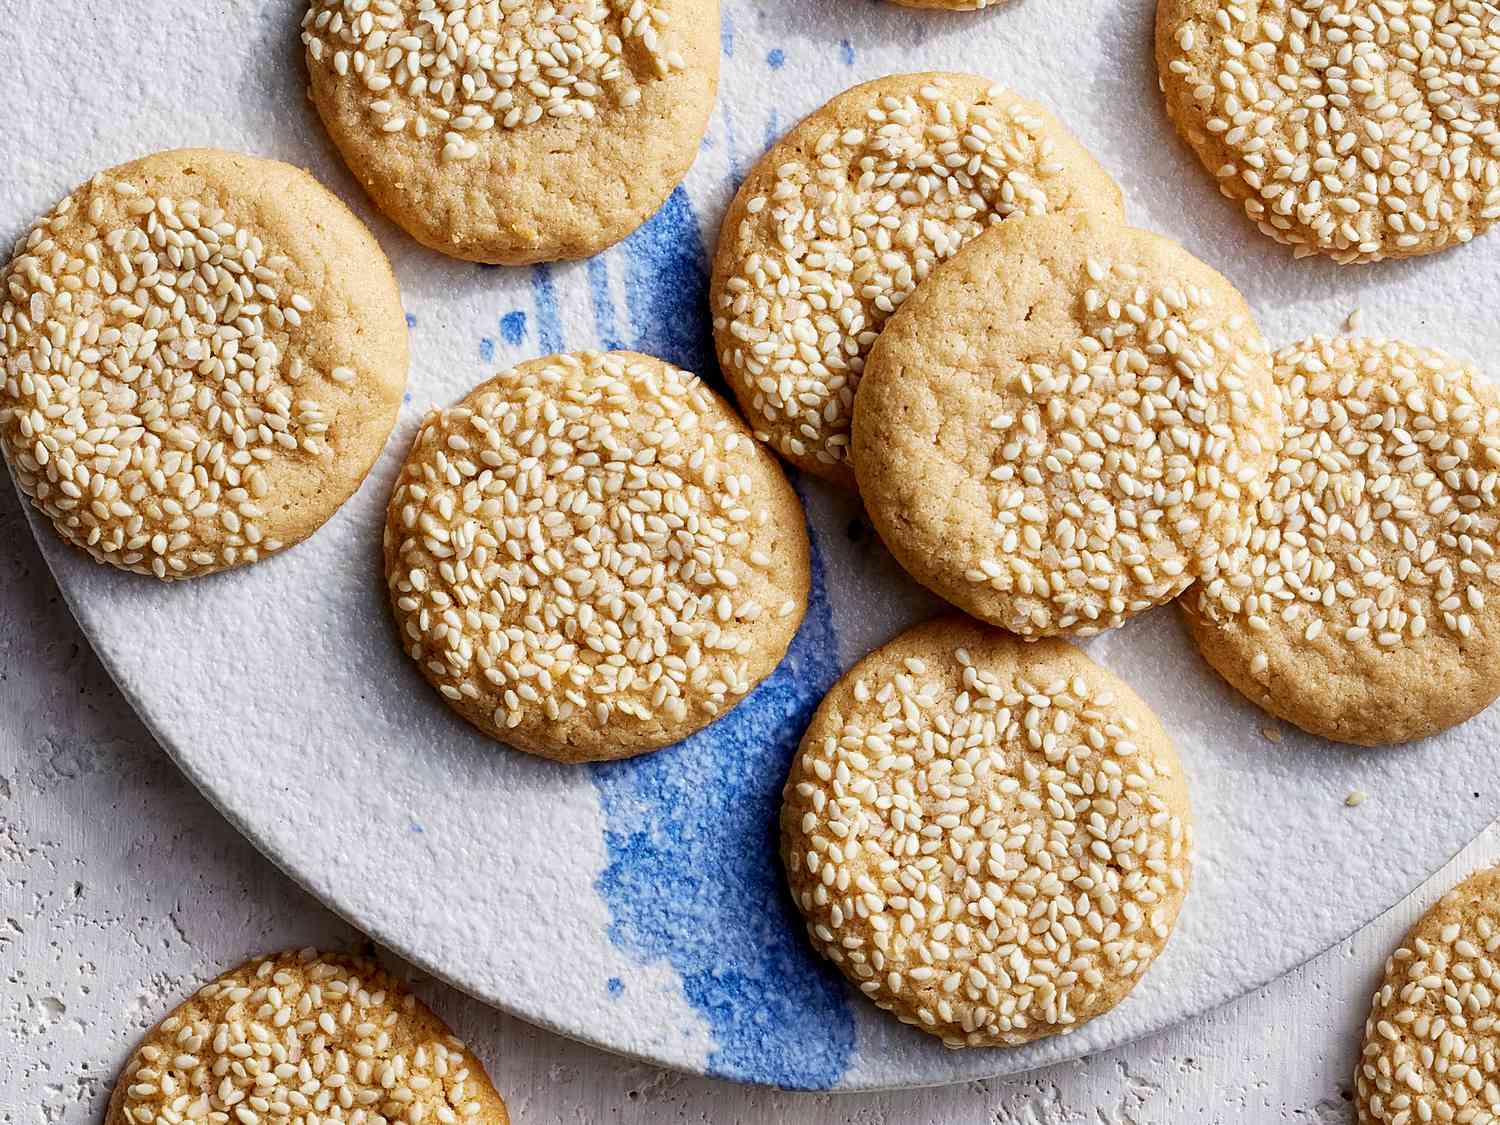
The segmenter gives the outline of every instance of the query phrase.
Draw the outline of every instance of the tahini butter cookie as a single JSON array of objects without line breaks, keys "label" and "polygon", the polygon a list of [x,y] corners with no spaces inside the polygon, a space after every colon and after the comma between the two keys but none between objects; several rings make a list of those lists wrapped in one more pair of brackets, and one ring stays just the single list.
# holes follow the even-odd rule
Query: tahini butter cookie
[{"label": "tahini butter cookie", "polygon": [[0,440],[19,485],[63,537],[101,562],[164,579],[186,578],[256,561],[304,539],[325,522],[362,481],[391,433],[405,386],[409,340],[396,280],[377,243],[352,212],[306,173],[277,162],[210,149],[161,152],[96,175],[35,224],[0,277]]},{"label": "tahini butter cookie", "polygon": [[976,75],[921,72],[883,78],[849,89],[810,115],[767,152],[748,175],[725,216],[715,257],[710,294],[716,347],[723,370],[757,436],[798,467],[849,488],[855,484],[848,456],[851,404],[870,347],[888,316],[933,269],[986,227],[1013,216],[1084,210],[1120,217],[1121,191],[1094,159],[1048,110]]},{"label": "tahini butter cookie", "polygon": [[1018,219],[991,229],[932,274],[888,323],[872,349],[855,403],[852,456],[870,519],[898,561],[922,584],[976,617],[1026,636],[1096,633],[1180,594],[1226,543],[1236,542],[1252,515],[1280,442],[1281,414],[1266,347],[1243,299],[1223,277],[1167,239],[1087,214]]},{"label": "tahini butter cookie", "polygon": [[834,686],[813,717],[785,786],[781,824],[783,860],[812,943],[878,1005],[954,1047],[1013,1045],[1074,1029],[1113,1007],[1133,988],[1170,937],[1190,876],[1190,815],[1186,784],[1176,751],[1153,713],[1128,687],[1069,644],[1051,639],[1030,643],[955,615],[911,629],[864,658]]},{"label": "tahini butter cookie", "polygon": [[349,166],[384,212],[420,242],[450,256],[484,262],[514,264],[591,256],[626,236],[657,210],[688,171],[705,132],[717,88],[720,44],[718,0],[379,0],[310,0],[302,28],[313,103]]},{"label": "tahini butter cookie", "polygon": [[1286,417],[1283,446],[1248,538],[1223,556],[1216,575],[1181,600],[1190,634],[1209,663],[1253,702],[1310,732],[1340,741],[1374,745],[1425,737],[1467,719],[1500,696],[1500,393],[1472,368],[1437,351],[1391,340],[1315,337],[1280,350],[1273,359]]},{"label": "tahini butter cookie", "polygon": [[625,757],[677,742],[729,710],[778,665],[804,616],[810,584],[810,548],[801,505],[774,459],[757,444],[733,411],[695,376],[652,357],[626,352],[551,355],[519,365],[481,385],[455,407],[435,412],[424,422],[402,469],[388,508],[384,555],[390,596],[403,647],[450,705],[479,729],[520,749],[567,762]]},{"label": "tahini butter cookie", "polygon": [[442,1021],[400,983],[372,961],[306,949],[253,959],[204,985],[145,1036],[117,1079],[104,1125],[157,1125],[180,1122],[238,1125],[253,1121],[304,1125],[358,1121],[435,1125],[509,1125],[506,1107],[480,1063]]},{"label": "tahini butter cookie", "polygon": [[1497,1032],[1496,998],[1500,993],[1495,961],[1500,953],[1500,867],[1477,872],[1454,888],[1417,921],[1385,964],[1385,978],[1372,1000],[1355,1080],[1359,1125],[1417,1125],[1427,1122],[1491,1123],[1500,1120],[1500,1036]]},{"label": "tahini butter cookie", "polygon": [[1168,113],[1226,196],[1236,201],[1261,231],[1302,255],[1321,252],[1344,264],[1431,253],[1482,234],[1500,215],[1500,9],[1488,0],[1445,0],[1441,3],[1385,3],[1372,0],[1158,0],[1155,52]]},{"label": "tahini butter cookie", "polygon": [[980,10],[1005,3],[1009,0],[893,0],[903,6],[922,9],[940,9],[958,11]]}]

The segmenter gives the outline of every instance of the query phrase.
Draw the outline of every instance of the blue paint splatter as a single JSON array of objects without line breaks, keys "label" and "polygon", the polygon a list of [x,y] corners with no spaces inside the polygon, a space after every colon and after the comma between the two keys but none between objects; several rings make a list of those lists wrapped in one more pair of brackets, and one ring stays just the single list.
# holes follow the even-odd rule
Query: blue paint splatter
[{"label": "blue paint splatter", "polygon": [[482,362],[489,362],[493,359],[494,353],[494,342],[492,338],[488,337],[482,337],[479,342],[479,355]]},{"label": "blue paint splatter", "polygon": [[419,834],[424,834],[424,828],[415,821],[409,823],[409,828],[412,833]]},{"label": "blue paint splatter", "polygon": [[403,403],[410,403],[412,400],[412,393],[408,391],[404,394],[403,399]]},{"label": "blue paint splatter", "polygon": [[780,48],[773,48],[767,55],[767,62],[772,69],[781,69],[785,62],[785,56],[784,51]]},{"label": "blue paint splatter", "polygon": [[605,349],[616,349],[622,346],[616,323],[614,298],[610,286],[608,266],[603,256],[595,256],[587,260],[586,268],[597,337]]},{"label": "blue paint splatter", "polygon": [[605,984],[608,992],[612,997],[616,997],[622,993],[624,989],[624,982],[618,977],[610,977]]},{"label": "blue paint splatter", "polygon": [[723,18],[721,24],[721,48],[725,57],[733,57],[735,35],[733,23],[730,17],[726,14]]},{"label": "blue paint splatter", "polygon": [[711,379],[718,376],[709,318],[707,253],[697,219],[686,191],[679,185],[659,211],[622,244],[625,261],[625,290],[630,296],[630,313],[634,330],[629,346]]},{"label": "blue paint splatter", "polygon": [[525,337],[526,329],[526,315],[524,311],[517,310],[511,312],[500,318],[499,325],[500,331],[507,344],[513,347],[519,345]]},{"label": "blue paint splatter", "polygon": [[764,143],[767,148],[771,147],[779,138],[780,134],[779,119],[779,112],[773,108],[767,120]]},{"label": "blue paint splatter", "polygon": [[561,327],[555,288],[552,280],[550,265],[538,264],[532,269],[532,288],[535,307],[536,332],[538,345],[543,353],[559,352],[563,346],[563,335]]},{"label": "blue paint splatter", "polygon": [[409,312],[405,314],[405,320],[408,327],[409,328],[415,327],[417,322],[415,315]]},{"label": "blue paint splatter", "polygon": [[820,552],[814,538],[813,581],[808,614],[782,665],[728,716],[676,746],[645,757],[591,767],[606,820],[605,836],[609,860],[596,885],[613,914],[610,935],[616,945],[644,962],[665,958],[681,978],[686,997],[711,1027],[716,1045],[707,1063],[714,1074],[796,1088],[828,1088],[845,1072],[855,1046],[855,1023],[839,978],[806,944],[802,925],[786,893],[775,840],[781,788],[796,745],[819,699],[836,678],[835,641]]},{"label": "blue paint splatter", "polygon": [[846,65],[852,65],[855,60],[855,51],[850,40],[846,39],[841,41],[840,46],[840,55],[842,62]]}]

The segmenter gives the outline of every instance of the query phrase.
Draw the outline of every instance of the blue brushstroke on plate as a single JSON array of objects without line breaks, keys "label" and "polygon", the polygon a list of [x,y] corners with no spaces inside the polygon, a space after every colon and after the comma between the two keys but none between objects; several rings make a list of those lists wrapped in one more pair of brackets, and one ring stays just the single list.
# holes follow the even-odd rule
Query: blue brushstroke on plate
[{"label": "blue brushstroke on plate", "polygon": [[408,327],[409,328],[415,327],[417,322],[416,316],[409,312],[405,314],[405,320]]},{"label": "blue brushstroke on plate", "polygon": [[624,982],[618,977],[610,977],[606,982],[606,987],[609,994],[613,997],[619,996],[624,991]]},{"label": "blue brushstroke on plate", "polygon": [[813,584],[807,617],[781,666],[723,719],[674,747],[640,758],[591,766],[604,817],[608,861],[596,884],[614,919],[608,932],[615,945],[645,963],[665,958],[682,981],[685,997],[711,1028],[715,1044],[707,1066],[712,1074],[792,1088],[831,1088],[847,1070],[855,1047],[855,1023],[840,979],[806,944],[803,924],[787,894],[776,846],[781,789],[793,754],[815,706],[839,673],[822,560],[814,539]]},{"label": "blue brushstroke on plate", "polygon": [[587,260],[586,267],[596,333],[603,349],[616,349],[622,346],[616,323],[614,298],[610,288],[608,263],[601,254]]},{"label": "blue brushstroke on plate", "polygon": [[[806,945],[802,922],[787,894],[776,845],[780,793],[792,755],[815,706],[838,675],[836,645],[821,553],[814,537],[809,612],[782,665],[726,717],[674,747],[640,758],[590,767],[605,818],[607,863],[596,884],[611,913],[610,936],[615,945],[643,963],[666,959],[681,979],[686,999],[710,1026],[716,1044],[707,1063],[712,1074],[797,1088],[828,1088],[845,1073],[855,1048],[855,1025],[840,978]],[[633,347],[716,379],[708,315],[706,251],[688,195],[679,187],[658,214],[624,243]]]},{"label": "blue brushstroke on plate", "polygon": [[725,13],[721,22],[721,45],[724,56],[733,57],[735,35],[733,22],[729,15]]},{"label": "blue brushstroke on plate", "polygon": [[785,62],[785,54],[783,48],[774,48],[767,54],[767,62],[772,69],[781,69]]},{"label": "blue brushstroke on plate", "polygon": [[679,185],[655,215],[621,244],[625,259],[625,287],[633,329],[630,347],[666,360],[715,382],[718,377],[708,313],[708,257],[694,209],[685,189]]},{"label": "blue brushstroke on plate", "polygon": [[850,40],[845,39],[840,42],[840,53],[841,59],[845,65],[852,65],[855,60],[855,51]]},{"label": "blue brushstroke on plate", "polygon": [[499,323],[499,330],[506,343],[513,347],[519,345],[525,337],[526,331],[526,315],[524,311],[516,310],[501,316]]},{"label": "blue brushstroke on plate", "polygon": [[489,362],[493,359],[494,353],[494,342],[492,338],[488,337],[482,337],[479,342],[479,355],[482,362]]},{"label": "blue brushstroke on plate", "polygon": [[532,285],[537,342],[541,353],[551,353],[561,351],[563,337],[555,288],[552,278],[550,265],[539,264],[532,267]]}]

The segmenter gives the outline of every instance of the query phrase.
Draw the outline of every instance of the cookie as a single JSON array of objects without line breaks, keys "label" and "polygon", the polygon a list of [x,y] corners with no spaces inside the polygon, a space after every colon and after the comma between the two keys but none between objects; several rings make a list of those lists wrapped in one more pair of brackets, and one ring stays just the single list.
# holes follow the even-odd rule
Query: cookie
[{"label": "cookie", "polygon": [[786,782],[781,821],[782,860],[813,945],[879,1006],[953,1047],[1013,1045],[1074,1029],[1112,1008],[1133,988],[1169,939],[1190,875],[1190,811],[1182,767],[1172,743],[1151,711],[1125,684],[1066,642],[1050,639],[1028,643],[955,614],[911,629],[864,658],[834,686],[813,717]]},{"label": "cookie", "polygon": [[982,78],[965,74],[925,73],[884,77],[846,91],[806,118],[767,152],[742,184],[724,220],[714,262],[710,294],[715,342],[722,368],[757,436],[797,467],[846,487],[855,486],[848,456],[851,403],[871,345],[887,318],[933,268],[988,226],[1012,216],[1080,209],[1121,216],[1121,195],[1115,183],[1049,111]]},{"label": "cookie", "polygon": [[437,4],[430,0],[311,0],[302,27],[312,101],[350,168],[385,214],[424,245],[456,258],[510,264],[588,257],[621,240],[655,212],[687,173],[705,133],[717,86],[720,48],[718,0],[584,0],[557,5],[547,0]]},{"label": "cookie", "polygon": [[293,545],[319,528],[359,486],[390,434],[404,393],[408,358],[407,328],[394,275],[377,243],[350,210],[306,173],[277,162],[212,149],[157,153],[96,175],[35,224],[0,278],[0,442],[20,486],[63,538],[105,563],[163,579],[187,578],[256,561]]},{"label": "cookie", "polygon": [[508,1125],[507,1109],[481,1064],[445,1024],[397,980],[370,960],[306,949],[251,960],[204,985],[145,1036],[116,1081],[104,1125],[149,1125],[167,1122],[274,1122],[303,1123],[348,1121]]},{"label": "cookie", "polygon": [[1264,343],[1243,298],[1220,275],[1165,238],[1087,214],[1013,220],[985,233],[932,275],[890,320],[874,345],[855,402],[852,456],[870,520],[898,561],[922,584],[975,616],[1025,636],[1095,633],[1178,595],[1247,523],[1280,441],[1280,408]]},{"label": "cookie", "polygon": [[1264,0],[1158,0],[1155,53],[1168,114],[1223,191],[1261,231],[1302,256],[1320,252],[1344,264],[1433,253],[1484,233],[1500,216],[1500,11],[1486,0],[1446,0],[1442,4],[1372,3],[1289,4]]},{"label": "cookie", "polygon": [[676,742],[728,711],[779,664],[805,613],[810,585],[810,546],[801,505],[773,458],[761,449],[732,410],[695,376],[652,357],[626,352],[551,355],[519,365],[481,385],[455,407],[430,414],[417,435],[390,500],[385,536],[386,579],[402,645],[447,703],[484,733],[520,749],[566,762],[629,757]]},{"label": "cookie", "polygon": [[1423,1122],[1493,1122],[1500,1119],[1500,1041],[1493,1001],[1498,988],[1494,959],[1500,947],[1500,867],[1479,871],[1455,887],[1416,922],[1386,963],[1383,983],[1373,996],[1355,1076],[1356,1102],[1359,1125],[1416,1125]]},{"label": "cookie", "polygon": [[1286,417],[1283,446],[1248,537],[1225,553],[1214,576],[1181,600],[1190,634],[1209,663],[1251,701],[1312,733],[1340,741],[1376,745],[1422,738],[1473,716],[1500,693],[1500,392],[1472,368],[1437,351],[1390,340],[1315,337],[1280,350],[1273,359]]}]

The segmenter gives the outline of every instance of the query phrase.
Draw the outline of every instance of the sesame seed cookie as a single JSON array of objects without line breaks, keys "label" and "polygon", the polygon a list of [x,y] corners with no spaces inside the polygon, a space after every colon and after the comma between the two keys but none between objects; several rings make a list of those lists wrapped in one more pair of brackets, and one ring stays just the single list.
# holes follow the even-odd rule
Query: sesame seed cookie
[{"label": "sesame seed cookie", "polygon": [[20,486],[63,538],[106,564],[164,579],[188,578],[256,561],[296,543],[318,529],[360,485],[393,428],[407,378],[408,336],[396,280],[377,242],[351,212],[307,173],[281,163],[212,149],[160,152],[99,174],[35,223],[0,279],[0,442]]},{"label": "sesame seed cookie", "polygon": [[1167,941],[1187,890],[1191,865],[1190,812],[1184,773],[1172,743],[1151,710],[1121,681],[1066,642],[1050,639],[1030,643],[956,615],[915,627],[864,658],[834,686],[813,717],[785,786],[781,823],[783,861],[813,944],[878,1005],[953,1047],[1013,1045],[1074,1029],[1113,1007],[1131,990]]},{"label": "sesame seed cookie", "polygon": [[1281,415],[1266,348],[1243,298],[1221,276],[1167,239],[1105,219],[1077,214],[1013,220],[988,231],[933,274],[890,320],[873,347],[855,403],[852,456],[871,521],[898,561],[920,582],[970,614],[1026,636],[1095,633],[1178,595],[1247,523],[1280,441]]},{"label": "sesame seed cookie", "polygon": [[986,227],[1012,216],[1083,209],[1121,216],[1119,187],[1049,111],[980,77],[946,72],[889,76],[849,89],[810,115],[767,152],[744,181],[725,217],[714,262],[710,294],[715,342],[723,370],[757,436],[798,467],[851,489],[856,484],[848,458],[851,403],[870,347],[888,316],[933,269]]},{"label": "sesame seed cookie", "polygon": [[348,165],[383,211],[422,244],[456,258],[510,264],[588,257],[621,240],[653,214],[685,175],[705,134],[717,87],[720,45],[719,0],[381,0],[310,0],[302,26],[312,101]]},{"label": "sesame seed cookie", "polygon": [[1169,116],[1228,198],[1237,201],[1261,231],[1302,256],[1320,252],[1343,264],[1431,253],[1480,235],[1500,217],[1500,11],[1489,0],[1445,0],[1441,3],[1389,3],[1382,0],[1158,0],[1155,55]]},{"label": "sesame seed cookie", "polygon": [[531,360],[482,384],[456,407],[430,414],[415,439],[390,501],[384,540],[389,593],[403,646],[448,703],[479,729],[520,749],[565,762],[624,758],[675,743],[728,711],[779,664],[804,616],[810,587],[810,546],[801,504],[776,463],[753,439],[735,413],[695,376],[652,357],[626,352],[586,352]]},{"label": "sesame seed cookie", "polygon": [[1471,875],[1447,894],[1415,923],[1386,963],[1384,980],[1373,996],[1355,1081],[1359,1125],[1417,1125],[1424,1122],[1464,1122],[1480,1125],[1500,1121],[1500,1037],[1494,999],[1500,988],[1495,962],[1500,946],[1500,868],[1490,868]]},{"label": "sesame seed cookie", "polygon": [[1273,359],[1285,416],[1284,442],[1254,525],[1220,559],[1215,574],[1181,601],[1189,631],[1206,659],[1227,681],[1255,703],[1310,732],[1340,741],[1376,745],[1425,737],[1467,719],[1500,694],[1500,393],[1469,366],[1433,350],[1389,340],[1315,337],[1280,350]]},{"label": "sesame seed cookie", "polygon": [[446,1025],[400,983],[371,960],[304,949],[251,960],[204,985],[145,1036],[116,1081],[104,1125],[148,1125],[188,1121],[234,1125],[360,1121],[440,1125],[509,1125],[506,1107],[480,1063]]}]

